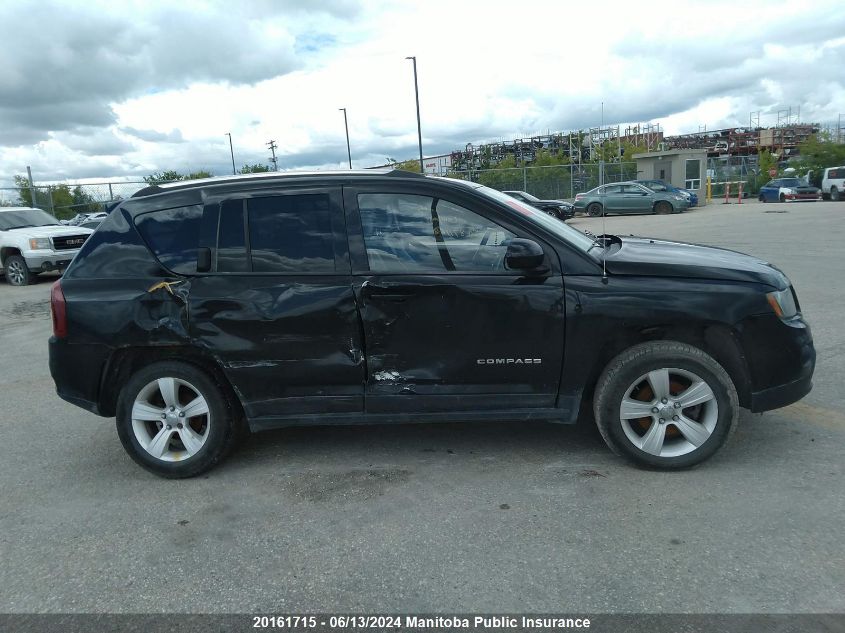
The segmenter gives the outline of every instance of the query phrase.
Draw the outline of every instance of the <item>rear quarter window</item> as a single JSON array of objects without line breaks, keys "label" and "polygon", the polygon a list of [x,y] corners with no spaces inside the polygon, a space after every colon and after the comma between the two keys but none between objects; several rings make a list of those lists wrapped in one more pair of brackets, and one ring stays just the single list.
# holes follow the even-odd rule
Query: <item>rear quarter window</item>
[{"label": "rear quarter window", "polygon": [[136,227],[144,240],[163,266],[177,274],[193,274],[197,272],[196,267],[200,228],[203,214],[202,205],[192,205],[145,213],[137,216],[134,220]]}]

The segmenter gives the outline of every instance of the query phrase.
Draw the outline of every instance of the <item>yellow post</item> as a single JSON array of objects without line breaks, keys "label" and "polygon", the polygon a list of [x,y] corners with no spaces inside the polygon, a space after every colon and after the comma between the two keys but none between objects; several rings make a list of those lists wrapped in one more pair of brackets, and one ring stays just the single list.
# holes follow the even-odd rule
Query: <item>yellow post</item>
[{"label": "yellow post", "polygon": [[712,199],[712,187],[711,176],[707,175],[706,188],[706,201],[709,203]]}]

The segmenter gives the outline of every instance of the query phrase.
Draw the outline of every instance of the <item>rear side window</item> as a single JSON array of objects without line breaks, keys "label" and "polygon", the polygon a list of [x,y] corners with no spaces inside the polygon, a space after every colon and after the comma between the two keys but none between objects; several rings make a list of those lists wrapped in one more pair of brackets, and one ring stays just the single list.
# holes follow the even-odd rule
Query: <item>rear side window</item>
[{"label": "rear side window", "polygon": [[245,241],[244,200],[227,200],[221,204],[218,237],[217,260],[217,272],[244,272],[249,270],[249,263],[247,258]]},{"label": "rear side window", "polygon": [[197,252],[199,241],[199,235],[203,212],[202,205],[193,205],[140,214],[135,219],[135,224],[139,232],[149,247],[164,266],[175,273],[184,274],[196,273]]},{"label": "rear side window", "polygon": [[306,273],[310,272],[329,273],[334,272],[335,268],[330,200],[328,194],[303,194],[247,199],[247,208],[249,231],[249,244],[253,272],[263,272]]}]

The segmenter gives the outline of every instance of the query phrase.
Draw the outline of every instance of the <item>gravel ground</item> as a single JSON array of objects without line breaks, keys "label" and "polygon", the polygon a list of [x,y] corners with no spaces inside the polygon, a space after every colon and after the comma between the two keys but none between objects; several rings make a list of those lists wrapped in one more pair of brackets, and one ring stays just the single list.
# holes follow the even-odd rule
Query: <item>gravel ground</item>
[{"label": "gravel ground", "polygon": [[0,612],[284,612],[298,611],[507,612],[845,612],[845,560],[843,556],[845,407],[845,332],[841,326],[845,307],[845,203],[753,204],[716,205],[675,216],[576,218],[571,224],[597,232],[645,235],[725,246],[763,257],[779,265],[793,280],[815,336],[819,356],[814,391],[800,403],[762,415],[745,414],[731,444],[708,463],[684,473],[649,472],[630,467],[607,451],[593,425],[563,427],[546,424],[464,424],[288,429],[254,436],[234,457],[205,477],[184,481],[160,480],[137,467],[122,451],[112,423],[57,399],[47,366],[49,276],[24,289],[0,283],[0,398]]}]

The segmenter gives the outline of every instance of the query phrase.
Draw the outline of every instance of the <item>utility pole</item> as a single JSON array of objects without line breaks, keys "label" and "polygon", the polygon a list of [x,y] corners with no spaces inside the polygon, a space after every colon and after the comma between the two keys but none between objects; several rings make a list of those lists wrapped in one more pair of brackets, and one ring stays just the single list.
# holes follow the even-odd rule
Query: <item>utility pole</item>
[{"label": "utility pole", "polygon": [[424,164],[422,144],[419,98],[418,83],[417,73],[416,56],[408,56],[406,59],[412,60],[413,66],[416,103],[417,124],[418,132],[419,154],[420,168],[420,172],[424,174]]},{"label": "utility pole", "polygon": [[29,187],[31,195],[31,205],[33,208],[37,208],[36,201],[36,193],[33,182],[30,166],[27,166],[27,174]]},{"label": "utility pole", "polygon": [[234,158],[233,150],[232,137],[230,132],[225,133],[229,138],[230,149],[231,159],[232,163],[233,175],[236,175],[235,161]]},{"label": "utility pole", "polygon": [[349,169],[352,170],[351,153],[349,136],[347,116],[347,112],[346,108],[339,108],[339,110],[343,111],[345,128],[347,149],[348,155],[348,161]]},{"label": "utility pole", "polygon": [[266,144],[270,150],[272,155],[270,159],[274,166],[274,171],[278,171],[277,164],[277,159],[275,154],[275,150],[277,146],[274,140],[271,140]]}]

